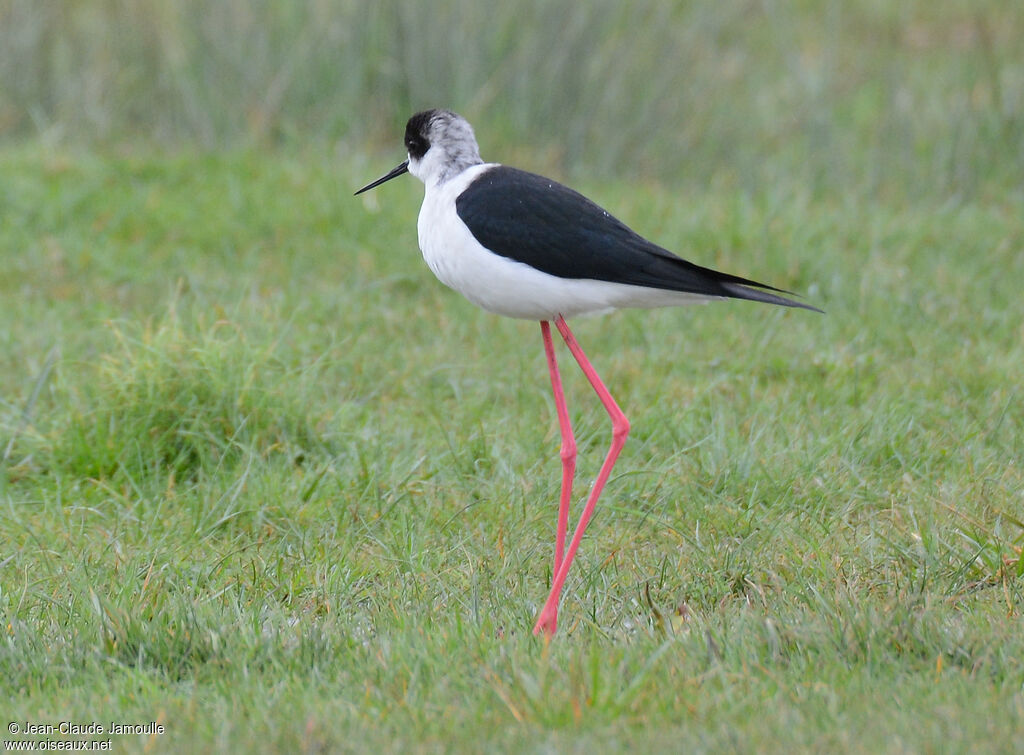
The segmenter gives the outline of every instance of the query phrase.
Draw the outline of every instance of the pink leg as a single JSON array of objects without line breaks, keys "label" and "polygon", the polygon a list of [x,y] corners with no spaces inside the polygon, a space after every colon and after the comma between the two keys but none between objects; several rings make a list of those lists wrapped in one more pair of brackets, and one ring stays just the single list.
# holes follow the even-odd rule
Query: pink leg
[{"label": "pink leg", "polygon": [[[550,373],[562,441],[560,452],[563,471],[556,535],[556,539],[552,580],[556,578],[563,560],[569,512],[577,453],[577,449],[569,418],[548,321],[540,321],[547,361]],[[556,610],[551,613],[544,629],[553,635],[557,627],[557,605]]]},{"label": "pink leg", "polygon": [[563,318],[559,316],[555,321],[556,326],[610,416],[612,423],[612,439],[610,447],[581,515],[568,549],[557,571],[547,600],[534,628],[534,634],[538,634],[543,630],[553,633],[555,619],[562,588],[594,508],[628,435],[630,427],[628,420],[606,388],[587,358]]}]

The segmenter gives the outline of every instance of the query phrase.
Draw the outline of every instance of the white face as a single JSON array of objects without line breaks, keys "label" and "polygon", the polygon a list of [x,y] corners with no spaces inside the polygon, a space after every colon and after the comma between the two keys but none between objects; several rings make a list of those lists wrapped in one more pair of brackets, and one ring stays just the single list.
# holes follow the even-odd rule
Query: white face
[{"label": "white face", "polygon": [[441,173],[448,162],[442,145],[431,145],[423,156],[417,159],[410,151],[409,156],[409,172],[426,184],[434,182],[430,180]]}]

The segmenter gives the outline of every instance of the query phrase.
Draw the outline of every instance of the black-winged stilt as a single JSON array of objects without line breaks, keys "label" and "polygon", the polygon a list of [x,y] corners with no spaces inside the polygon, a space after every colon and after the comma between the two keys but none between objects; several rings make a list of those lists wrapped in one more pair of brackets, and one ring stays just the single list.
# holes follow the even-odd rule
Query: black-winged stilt
[{"label": "black-winged stilt", "polygon": [[[695,265],[641,237],[587,198],[553,180],[481,159],[473,130],[467,121],[451,111],[434,109],[414,114],[407,123],[404,142],[409,158],[379,179],[356,191],[356,195],[408,172],[425,183],[425,194],[418,220],[418,240],[425,261],[439,280],[485,310],[506,316],[540,321],[562,440],[560,455],[563,467],[551,589],[533,631],[555,633],[560,593],[588,522],[629,432],[630,424],[592,366],[567,325],[566,318],[628,307],[648,308],[678,305],[699,299],[734,298],[821,311],[770,292],[788,293],[767,285]],[[610,416],[612,424],[612,442],[566,550],[565,544],[576,457],[576,445],[569,419],[548,322],[552,320]]]}]

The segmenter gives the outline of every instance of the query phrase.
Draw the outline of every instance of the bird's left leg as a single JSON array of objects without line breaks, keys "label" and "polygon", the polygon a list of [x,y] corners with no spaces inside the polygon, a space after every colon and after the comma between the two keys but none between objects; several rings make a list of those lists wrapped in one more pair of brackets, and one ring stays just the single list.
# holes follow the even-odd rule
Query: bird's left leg
[{"label": "bird's left leg", "polygon": [[566,553],[555,576],[548,598],[534,628],[534,635],[550,627],[552,633],[561,592],[570,567],[595,506],[629,433],[630,423],[605,386],[589,361],[563,318],[559,316],[555,321],[556,326],[612,420],[612,439],[610,447],[581,515]]},{"label": "bird's left leg", "polygon": [[[548,321],[540,321],[546,357],[551,379],[562,442],[560,450],[563,471],[558,516],[552,580],[554,582],[563,561],[568,519],[577,454],[577,448],[570,421]],[[549,614],[543,628],[550,634],[554,634],[557,627],[557,607]]]}]

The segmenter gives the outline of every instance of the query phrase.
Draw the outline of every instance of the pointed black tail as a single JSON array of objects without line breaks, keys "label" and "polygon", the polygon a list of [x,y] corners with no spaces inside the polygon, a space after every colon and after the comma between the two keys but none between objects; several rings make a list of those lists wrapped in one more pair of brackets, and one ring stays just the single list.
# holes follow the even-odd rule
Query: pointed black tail
[{"label": "pointed black tail", "polygon": [[724,282],[720,284],[730,297],[735,298],[773,304],[781,306],[805,309],[824,314],[822,309],[777,295],[768,291],[750,287],[751,284],[783,293],[792,295],[791,292],[785,291],[761,284],[751,283],[746,285],[730,282]]}]

